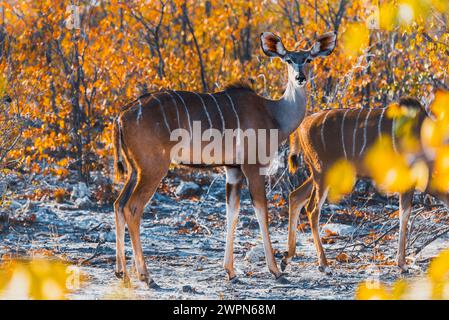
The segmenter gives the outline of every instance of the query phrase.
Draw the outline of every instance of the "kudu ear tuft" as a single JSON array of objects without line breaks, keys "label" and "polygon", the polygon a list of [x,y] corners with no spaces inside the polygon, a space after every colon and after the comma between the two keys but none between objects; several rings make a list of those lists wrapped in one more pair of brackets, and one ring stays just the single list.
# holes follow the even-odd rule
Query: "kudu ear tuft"
[{"label": "kudu ear tuft", "polygon": [[328,56],[334,49],[336,45],[337,34],[334,32],[328,32],[318,37],[317,41],[315,43],[310,51],[310,55],[315,58],[315,57],[324,56]]},{"label": "kudu ear tuft", "polygon": [[287,51],[284,46],[280,37],[270,32],[263,32],[261,35],[261,47],[264,52],[267,56],[274,57],[284,57],[287,52]]}]

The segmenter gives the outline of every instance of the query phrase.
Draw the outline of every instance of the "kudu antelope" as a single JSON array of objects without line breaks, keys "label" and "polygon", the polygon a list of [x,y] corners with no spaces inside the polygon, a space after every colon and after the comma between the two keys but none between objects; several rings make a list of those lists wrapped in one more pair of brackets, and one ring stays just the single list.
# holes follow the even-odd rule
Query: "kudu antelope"
[{"label": "kudu antelope", "polygon": [[[164,90],[145,95],[125,106],[114,123],[114,161],[118,178],[124,174],[124,160],[127,168],[127,179],[123,189],[115,203],[116,227],[116,276],[127,279],[124,245],[125,222],[128,227],[132,245],[136,270],[140,280],[147,282],[150,287],[158,287],[147,271],[140,240],[140,221],[144,207],[150,199],[167,171],[171,162],[190,165],[195,156],[191,151],[186,157],[172,156],[170,151],[177,142],[170,138],[175,129],[184,129],[192,133],[192,128],[195,122],[207,131],[213,127],[223,132],[228,129],[241,130],[278,130],[278,139],[277,144],[286,139],[298,126],[304,117],[307,97],[305,87],[308,63],[320,56],[327,56],[334,50],[337,36],[332,32],[321,35],[310,50],[289,51],[284,47],[281,38],[269,32],[261,33],[261,48],[267,56],[281,58],[288,66],[288,82],[284,95],[278,100],[269,100],[258,95],[247,86],[230,86],[221,92],[206,94],[194,92]],[[234,235],[238,218],[241,186],[245,177],[262,234],[265,256],[269,271],[281,282],[286,282],[275,261],[268,228],[268,215],[264,176],[260,174],[260,169],[267,164],[248,163],[246,153],[242,162],[237,162],[233,151],[244,146],[237,141],[233,146],[231,154],[226,149],[223,158],[212,164],[201,161],[192,165],[197,167],[226,166],[226,204],[227,228],[224,267],[230,280],[236,279],[233,256]],[[196,142],[191,140],[189,144],[192,145]],[[224,160],[231,158],[231,162]]]},{"label": "kudu antelope", "polygon": [[[319,112],[305,118],[291,142],[290,165],[295,168],[299,152],[302,151],[304,161],[310,170],[310,177],[298,188],[289,194],[289,202],[288,250],[284,255],[281,265],[283,271],[294,254],[296,249],[296,234],[298,218],[301,208],[305,206],[319,260],[319,270],[328,274],[331,274],[319,234],[319,218],[321,208],[326,199],[328,190],[324,182],[324,178],[327,172],[336,161],[343,158],[352,162],[359,177],[370,177],[363,160],[367,151],[383,133],[392,137],[392,147],[396,152],[400,152],[395,129],[395,118],[386,117],[387,108],[370,109],[362,108],[359,109],[336,109]],[[399,195],[400,208],[399,213],[400,224],[399,243],[397,258],[398,265],[403,271],[407,271],[406,258],[406,242],[407,224],[411,211],[414,188]],[[404,107],[415,109],[417,114],[412,131],[413,135],[419,139],[422,122],[427,116],[425,108],[414,98],[405,97],[400,99],[399,104]],[[439,198],[447,203],[447,196],[428,191]],[[417,156],[422,156],[422,150],[417,152]]]}]

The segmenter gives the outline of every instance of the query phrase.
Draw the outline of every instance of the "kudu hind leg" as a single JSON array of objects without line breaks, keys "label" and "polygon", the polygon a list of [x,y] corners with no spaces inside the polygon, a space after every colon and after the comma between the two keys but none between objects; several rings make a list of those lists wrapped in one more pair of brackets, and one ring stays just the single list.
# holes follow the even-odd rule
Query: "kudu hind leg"
[{"label": "kudu hind leg", "polygon": [[151,288],[157,288],[158,286],[150,276],[147,269],[142,249],[140,234],[140,225],[144,207],[151,198],[156,190],[161,180],[168,170],[168,164],[165,168],[158,168],[151,170],[151,172],[140,173],[137,179],[137,183],[129,199],[124,208],[124,212],[133,249],[134,261],[139,280],[146,282]]},{"label": "kudu hind leg", "polygon": [[321,208],[327,196],[327,188],[325,188],[319,183],[315,183],[314,190],[310,199],[307,206],[307,213],[309,221],[311,228],[312,234],[318,257],[319,266],[319,270],[327,274],[332,274],[330,269],[326,258],[324,249],[321,241],[319,229],[319,223]]},{"label": "kudu hind leg", "polygon": [[310,196],[312,192],[313,186],[313,181],[310,176],[302,185],[290,193],[289,198],[289,212],[288,235],[288,251],[284,253],[284,256],[281,263],[281,270],[284,271],[289,262],[296,252],[296,237],[298,220],[301,209],[305,205],[307,200]]},{"label": "kudu hind leg", "polygon": [[261,175],[259,171],[259,167],[248,165],[243,168],[243,172],[246,176],[249,190],[258,221],[263,241],[266,262],[269,270],[276,278],[280,283],[288,282],[279,270],[276,263],[270,238],[268,224],[268,211],[265,187],[265,176]]},{"label": "kudu hind leg", "polygon": [[399,200],[400,204],[399,213],[400,226],[398,246],[397,263],[402,272],[407,272],[408,270],[406,262],[406,251],[407,231],[407,227],[409,219],[411,212],[414,190],[411,190],[399,195]]},{"label": "kudu hind leg", "polygon": [[132,171],[129,175],[127,180],[121,192],[118,197],[114,203],[115,218],[116,232],[116,268],[115,273],[117,277],[129,281],[126,269],[125,244],[125,226],[124,207],[128,200],[135,186],[136,182],[136,172]]},{"label": "kudu hind leg", "polygon": [[239,168],[226,168],[226,207],[227,223],[226,244],[224,262],[224,268],[228,275],[229,280],[237,280],[234,269],[234,244],[235,232],[238,220],[240,204],[240,196],[243,178],[243,174]]}]

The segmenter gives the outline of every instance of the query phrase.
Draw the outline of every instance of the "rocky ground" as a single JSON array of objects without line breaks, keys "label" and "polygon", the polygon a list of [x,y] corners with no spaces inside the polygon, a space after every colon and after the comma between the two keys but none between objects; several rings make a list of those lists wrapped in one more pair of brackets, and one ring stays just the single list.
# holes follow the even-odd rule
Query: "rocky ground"
[{"label": "rocky ground", "polygon": [[[114,298],[161,299],[352,299],[360,281],[374,278],[389,284],[401,277],[418,277],[426,270],[429,259],[449,244],[447,211],[439,205],[422,205],[427,202],[417,195],[415,209],[412,217],[409,252],[410,273],[402,276],[394,265],[398,226],[397,211],[397,200],[381,197],[360,187],[355,194],[340,205],[325,205],[321,220],[323,242],[334,274],[327,276],[318,272],[315,251],[305,216],[301,215],[298,231],[297,255],[285,271],[291,284],[283,285],[276,283],[265,266],[261,239],[256,218],[252,209],[247,191],[243,192],[242,207],[235,242],[235,263],[241,280],[240,284],[228,284],[222,265],[224,252],[225,208],[224,176],[219,170],[214,172],[190,173],[182,170],[168,175],[145,211],[142,227],[142,242],[150,273],[163,289],[156,291],[149,290],[133,276],[131,288],[124,288],[114,275],[115,251],[114,214],[110,203],[116,193],[110,186],[110,180],[99,174],[89,186],[69,179],[59,180],[51,176],[22,175],[15,173],[5,173],[0,178],[0,192],[2,199],[0,210],[0,255],[3,261],[13,258],[28,256],[42,256],[64,260],[78,267],[83,279],[80,287],[69,294],[70,299],[103,299]],[[270,193],[270,230],[278,264],[286,247],[287,233],[287,206],[278,187]],[[127,236],[127,253],[129,267],[132,254],[129,240]]]}]

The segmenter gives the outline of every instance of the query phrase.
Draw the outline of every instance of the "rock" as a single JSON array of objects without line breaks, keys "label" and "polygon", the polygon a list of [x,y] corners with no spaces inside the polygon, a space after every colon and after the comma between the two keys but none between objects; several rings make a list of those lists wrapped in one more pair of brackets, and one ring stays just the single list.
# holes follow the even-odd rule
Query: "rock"
[{"label": "rock", "polygon": [[73,201],[79,198],[83,198],[88,197],[90,196],[90,192],[87,186],[84,182],[79,182],[77,186],[76,184],[73,188],[71,195],[71,200]]},{"label": "rock", "polygon": [[48,208],[43,208],[36,212],[36,219],[38,222],[47,223],[53,223],[58,220],[58,215],[54,212]]},{"label": "rock", "polygon": [[157,192],[156,192],[153,197],[152,200],[160,203],[169,204],[176,204],[177,202],[171,198],[165,195],[161,194]]},{"label": "rock", "polygon": [[197,293],[196,289],[189,285],[184,285],[182,288],[182,292],[187,293]]},{"label": "rock", "polygon": [[341,210],[345,207],[339,205],[333,204],[327,204],[326,208],[333,211],[340,210]]},{"label": "rock", "polygon": [[390,210],[394,211],[399,210],[399,206],[390,204],[389,205],[385,205],[384,208]]},{"label": "rock", "polygon": [[334,223],[328,223],[330,224],[326,224],[322,229],[323,232],[327,232],[325,231],[327,230],[332,233],[335,234],[342,236],[353,236],[351,235],[355,232],[355,228],[349,225],[340,224]]},{"label": "rock", "polygon": [[260,244],[258,245],[257,245],[248,251],[245,256],[245,260],[250,261],[248,262],[255,263],[260,261],[264,261],[265,257],[264,250],[261,244]]},{"label": "rock", "polygon": [[75,200],[75,206],[79,209],[88,209],[92,207],[93,205],[92,201],[86,196],[85,197],[79,198]]},{"label": "rock", "polygon": [[188,198],[194,196],[198,196],[201,194],[201,190],[200,186],[193,182],[186,182],[182,181],[180,185],[176,188],[175,194],[179,197],[184,198]]},{"label": "rock", "polygon": [[245,229],[249,229],[254,230],[259,228],[258,222],[257,219],[252,218],[247,216],[242,216],[241,220],[242,226]]},{"label": "rock", "polygon": [[84,229],[89,230],[98,226],[99,226],[99,224],[98,220],[92,217],[93,215],[92,213],[91,216],[83,216],[81,219],[77,220],[76,226],[80,228],[80,229]]},{"label": "rock", "polygon": [[104,232],[100,234],[100,240],[106,242],[115,242],[116,240],[115,233],[114,231],[110,231],[108,232]]}]

